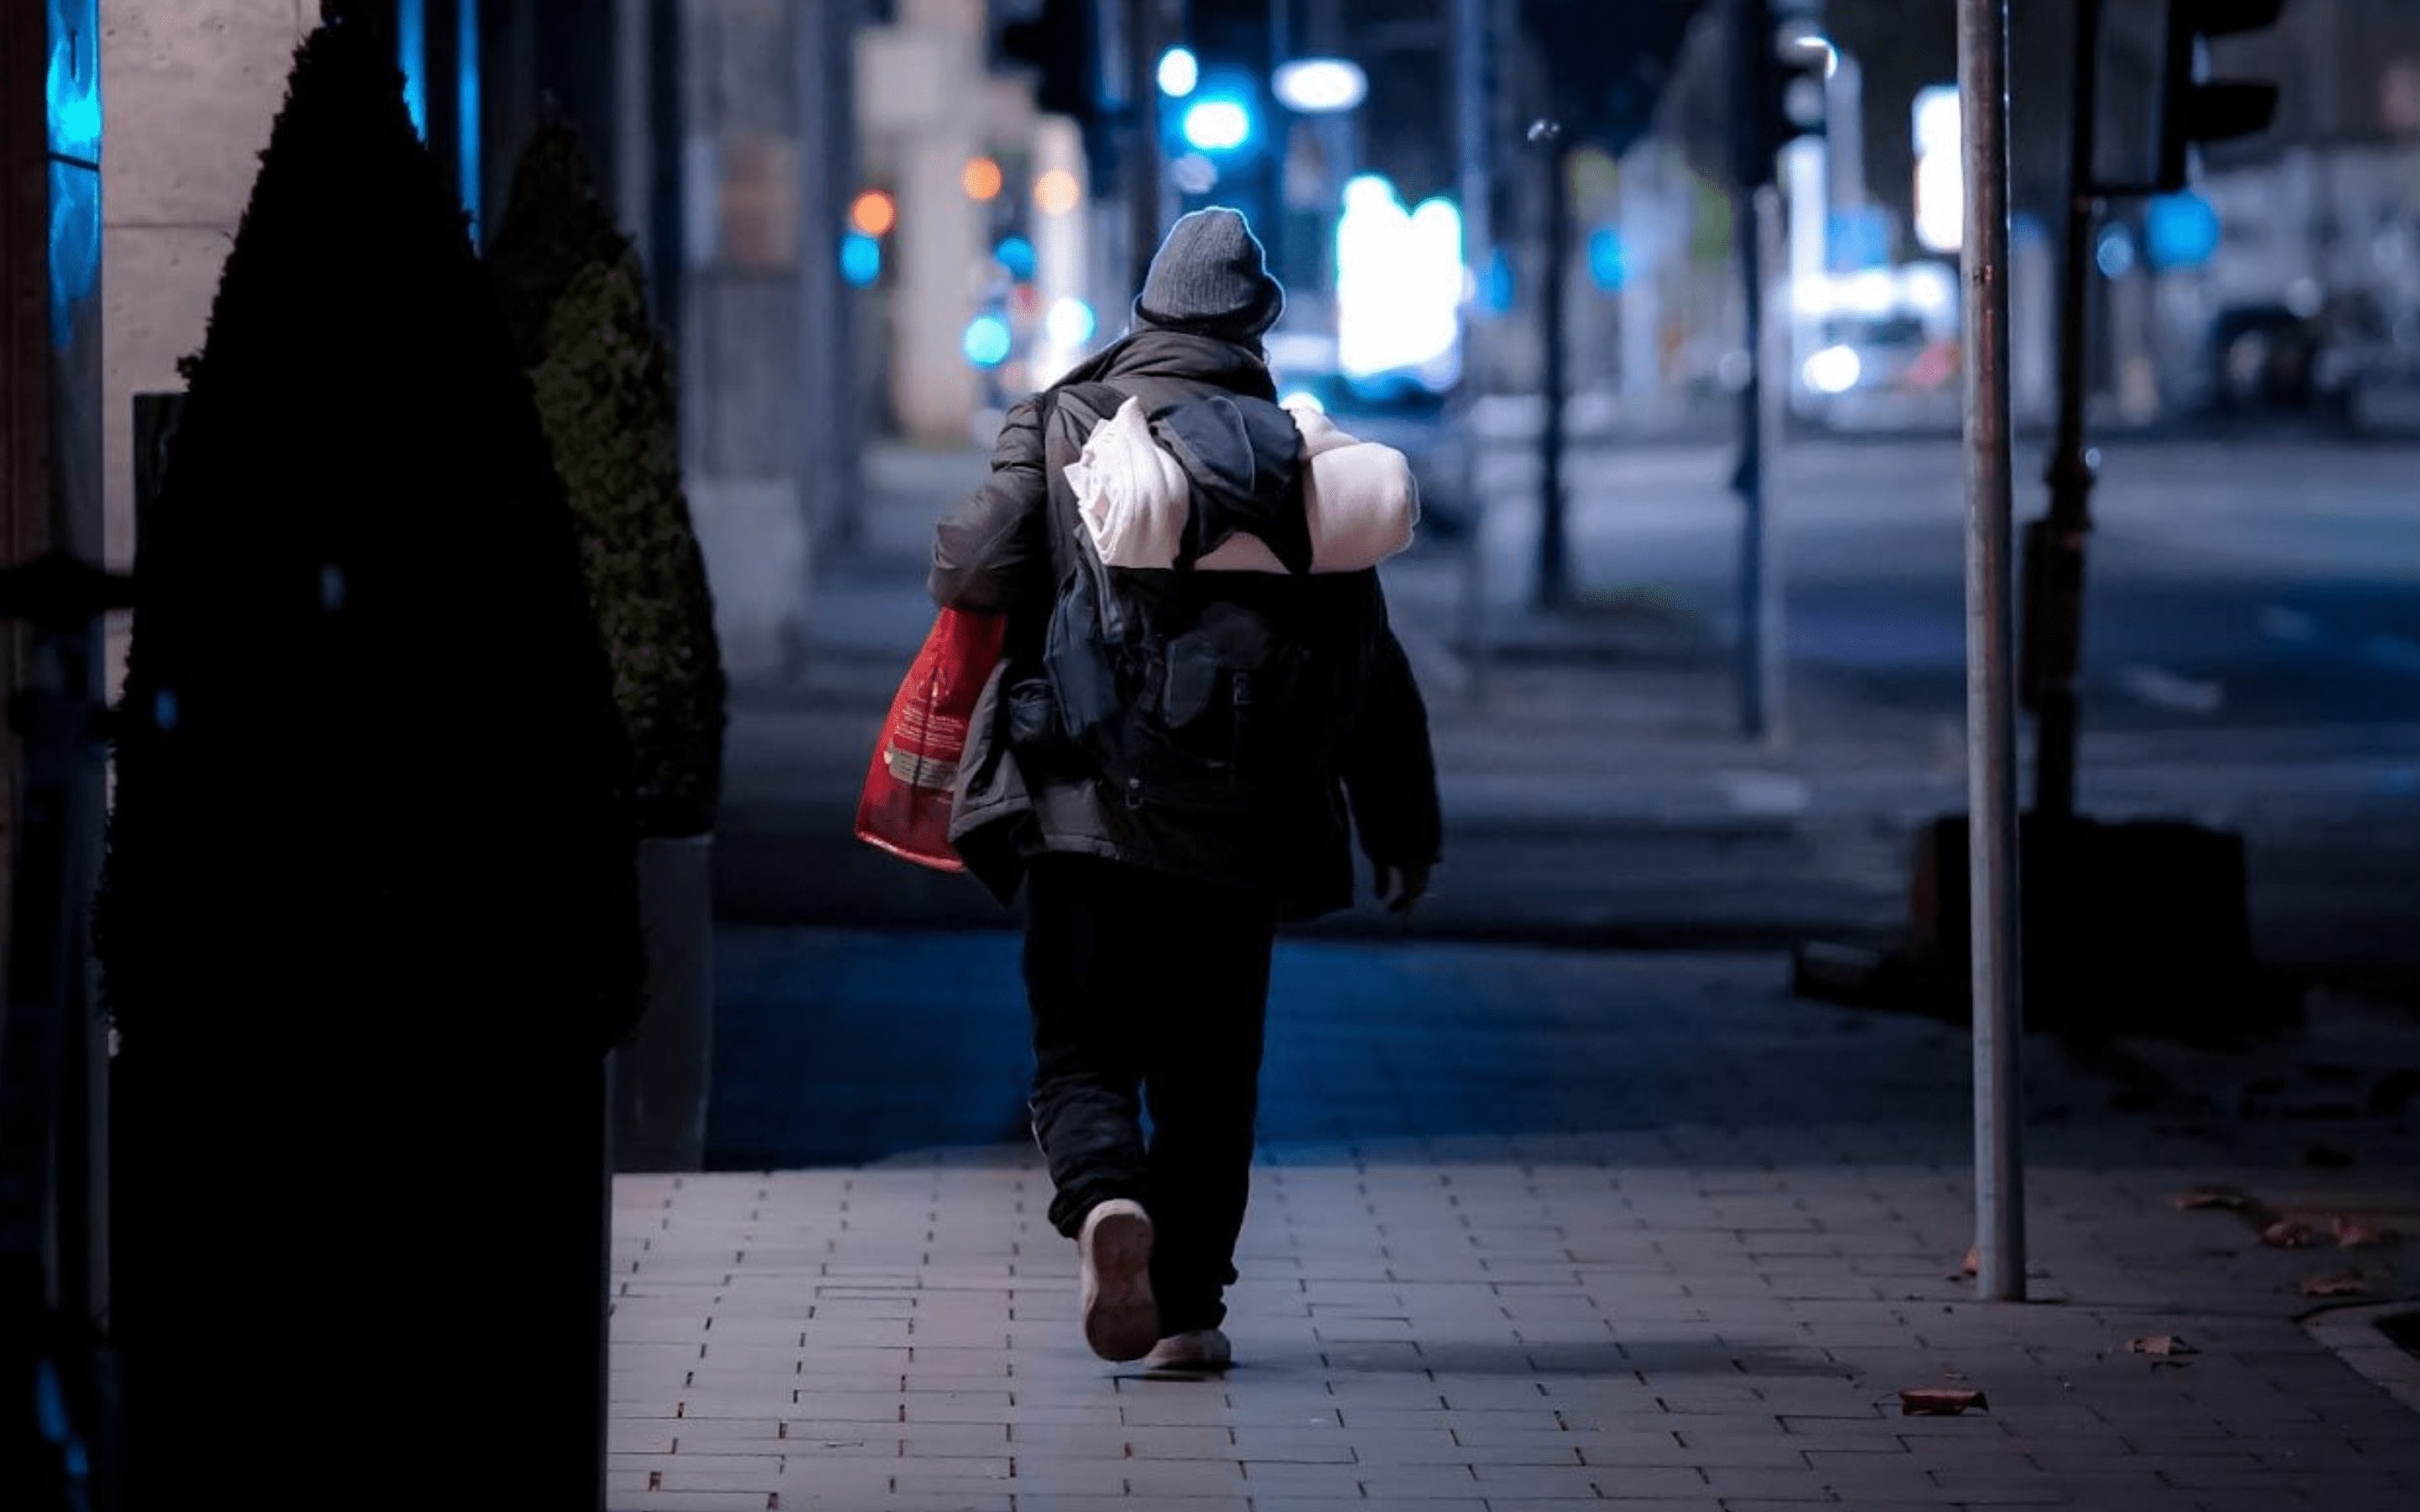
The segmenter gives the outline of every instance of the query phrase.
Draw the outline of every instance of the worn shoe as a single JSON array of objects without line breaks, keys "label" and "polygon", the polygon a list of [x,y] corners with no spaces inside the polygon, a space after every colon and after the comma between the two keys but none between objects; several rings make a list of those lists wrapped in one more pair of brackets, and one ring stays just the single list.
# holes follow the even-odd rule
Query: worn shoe
[{"label": "worn shoe", "polygon": [[1139,1202],[1115,1198],[1096,1205],[1087,1216],[1078,1239],[1081,1272],[1081,1316],[1086,1340],[1095,1353],[1106,1360],[1122,1363],[1137,1360],[1152,1350],[1158,1336],[1158,1312],[1148,1275],[1155,1233],[1150,1218]]},{"label": "worn shoe", "polygon": [[1233,1346],[1222,1331],[1215,1328],[1183,1333],[1159,1340],[1142,1362],[1148,1370],[1176,1372],[1215,1372],[1227,1370],[1233,1364]]}]

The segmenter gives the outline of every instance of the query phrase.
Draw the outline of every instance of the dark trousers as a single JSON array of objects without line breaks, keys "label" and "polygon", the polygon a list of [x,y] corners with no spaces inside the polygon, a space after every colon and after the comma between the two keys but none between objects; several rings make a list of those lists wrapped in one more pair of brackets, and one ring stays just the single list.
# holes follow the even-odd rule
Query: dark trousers
[{"label": "dark trousers", "polygon": [[[1031,1106],[1033,1129],[1057,1190],[1049,1218],[1062,1234],[1074,1238],[1095,1204],[1119,1197],[1141,1201],[1156,1228],[1152,1277],[1164,1335],[1217,1326],[1225,1317],[1222,1289],[1236,1279],[1232,1259],[1246,1209],[1275,922],[1272,905],[1105,861],[1051,856],[1036,861],[1030,878],[1025,964],[1037,1058]],[[1152,1125],[1147,1141],[1141,1119],[1147,1105]]]}]

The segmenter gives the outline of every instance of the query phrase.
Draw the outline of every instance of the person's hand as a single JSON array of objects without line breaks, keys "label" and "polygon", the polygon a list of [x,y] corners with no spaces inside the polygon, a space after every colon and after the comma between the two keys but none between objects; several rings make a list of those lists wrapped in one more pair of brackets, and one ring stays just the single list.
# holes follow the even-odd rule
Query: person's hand
[{"label": "person's hand", "polygon": [[1424,861],[1397,867],[1378,862],[1374,868],[1374,884],[1377,900],[1391,912],[1400,917],[1408,915],[1428,891],[1433,867]]}]

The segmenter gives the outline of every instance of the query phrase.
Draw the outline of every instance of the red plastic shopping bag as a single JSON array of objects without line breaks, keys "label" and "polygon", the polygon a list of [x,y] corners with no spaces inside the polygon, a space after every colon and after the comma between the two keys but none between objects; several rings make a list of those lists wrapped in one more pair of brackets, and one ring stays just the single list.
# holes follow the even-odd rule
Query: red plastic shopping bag
[{"label": "red plastic shopping bag", "polygon": [[945,610],[940,613],[892,703],[865,782],[857,820],[858,838],[905,859],[942,871],[965,870],[949,842],[952,795],[975,704],[1002,654],[1004,622],[1001,616]]}]

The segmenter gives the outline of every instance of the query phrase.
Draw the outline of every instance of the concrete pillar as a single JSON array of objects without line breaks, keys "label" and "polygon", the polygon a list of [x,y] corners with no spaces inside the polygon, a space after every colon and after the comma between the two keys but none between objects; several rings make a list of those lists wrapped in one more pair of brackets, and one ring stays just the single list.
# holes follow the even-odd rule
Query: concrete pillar
[{"label": "concrete pillar", "polygon": [[821,0],[795,38],[803,152],[799,202],[801,402],[798,438],[806,512],[814,543],[852,541],[861,526],[863,406],[861,402],[856,291],[841,278],[837,249],[860,177],[855,125],[855,38],[863,11],[860,0]]},{"label": "concrete pillar", "polygon": [[681,403],[687,491],[713,589],[725,665],[735,680],[762,682],[786,677],[801,649],[809,591],[809,515],[798,435],[801,399],[800,234],[801,142],[795,38],[813,8],[777,0],[682,0],[684,270],[679,292]]},{"label": "concrete pillar", "polygon": [[[1086,214],[1079,208],[1054,212],[1036,204],[1029,216],[1036,250],[1037,289],[1047,322],[1048,313],[1061,299],[1085,299],[1090,289],[1092,270]],[[1066,173],[1080,186],[1085,182],[1086,163],[1080,131],[1072,119],[1047,116],[1037,120],[1033,130],[1032,174],[1037,182],[1045,174]],[[1080,347],[1062,347],[1046,340],[1039,353],[1039,366],[1033,376],[1038,384],[1051,381],[1083,354]],[[1031,192],[1031,185],[1012,184],[1011,192]]]},{"label": "concrete pillar", "polygon": [[[175,363],[201,347],[223,264],[250,192],[299,40],[318,21],[318,0],[102,0],[101,46],[108,130],[103,173],[102,346],[103,552],[112,568],[131,568],[134,549],[133,394],[182,388]],[[107,659],[114,691],[123,661],[126,626],[121,615],[112,623]]]},{"label": "concrete pillar", "polygon": [[[982,393],[977,375],[964,360],[961,343],[973,308],[985,249],[981,208],[970,200],[960,183],[967,162],[985,149],[986,8],[982,0],[900,0],[897,25],[900,63],[922,76],[868,78],[862,90],[868,104],[878,108],[874,129],[897,131],[898,268],[892,381],[893,409],[906,431],[923,438],[961,440]],[[914,109],[898,96],[902,89],[921,99]]]}]

